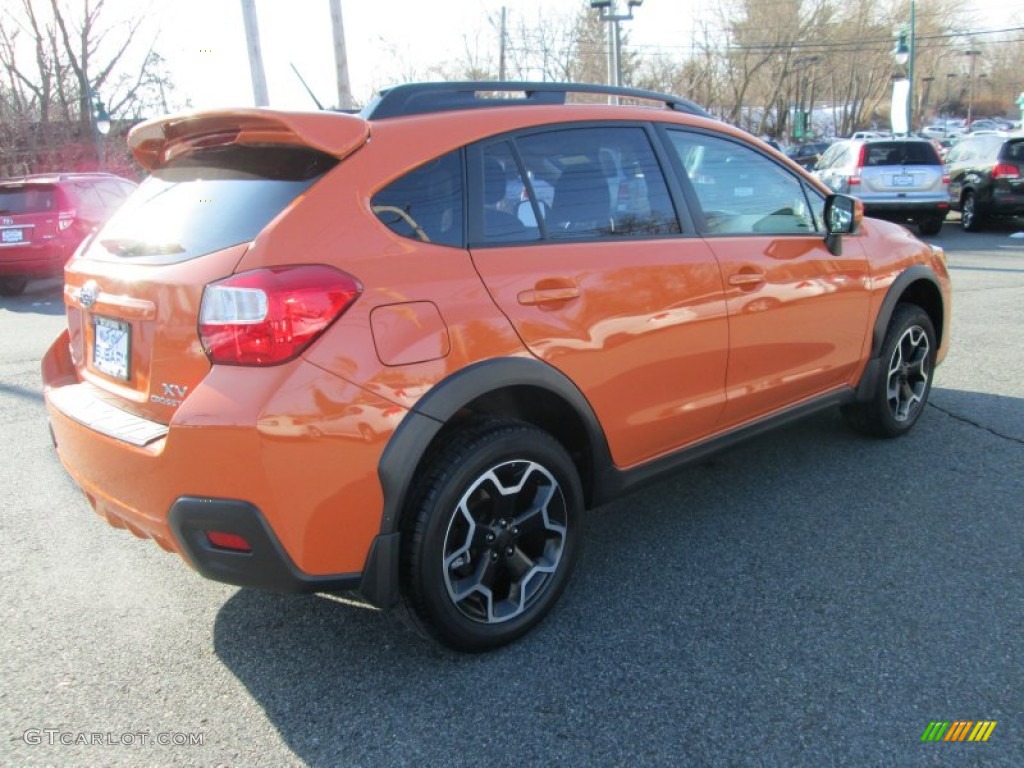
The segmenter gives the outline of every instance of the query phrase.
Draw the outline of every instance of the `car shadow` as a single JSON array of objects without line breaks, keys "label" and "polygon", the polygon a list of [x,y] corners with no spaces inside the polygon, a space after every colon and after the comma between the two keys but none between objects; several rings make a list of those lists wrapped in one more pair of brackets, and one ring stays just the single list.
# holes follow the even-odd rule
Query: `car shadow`
[{"label": "car shadow", "polygon": [[[891,764],[949,701],[998,719],[1003,701],[987,682],[1020,674],[1006,648],[1019,621],[1019,544],[1024,532],[1017,493],[989,493],[1008,465],[1019,467],[1024,436],[1024,407],[1020,399],[936,388],[934,402],[912,435],[883,442],[852,435],[832,411],[744,444],[588,514],[584,556],[561,603],[541,626],[516,644],[482,656],[450,653],[418,637],[396,616],[324,596],[282,596],[239,590],[220,608],[215,625],[215,654],[245,687],[293,752],[310,766],[408,764],[509,765],[676,764],[741,764],[762,753],[777,764],[834,764],[856,753],[863,764]],[[964,695],[981,687],[992,700]],[[965,525],[982,504],[986,514]],[[1019,691],[1008,691],[1011,710]]]},{"label": "car shadow", "polygon": [[0,296],[0,309],[19,313],[48,315],[53,316],[62,315],[66,312],[63,300],[63,278],[57,277],[30,281],[24,293],[18,296],[12,297]]}]

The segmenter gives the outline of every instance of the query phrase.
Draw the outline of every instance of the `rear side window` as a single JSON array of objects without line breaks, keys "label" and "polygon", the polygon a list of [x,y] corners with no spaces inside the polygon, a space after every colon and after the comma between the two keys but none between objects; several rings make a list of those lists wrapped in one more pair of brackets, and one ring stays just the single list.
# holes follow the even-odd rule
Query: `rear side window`
[{"label": "rear side window", "polygon": [[[592,128],[564,129],[521,137],[515,141],[527,174],[523,199],[532,201],[540,216],[545,236],[552,239],[581,238],[655,237],[678,234],[680,229],[664,176],[646,132],[640,127],[596,127]],[[527,227],[536,226],[532,212],[523,207],[518,214]]]},{"label": "rear side window", "polygon": [[873,142],[866,145],[865,167],[901,165],[907,166],[918,165],[942,165],[934,146],[929,142]]},{"label": "rear side window", "polygon": [[[233,145],[198,150],[173,160],[168,165],[153,172],[124,203],[100,233],[98,240],[110,255],[117,258],[130,258],[140,263],[175,263],[253,240],[260,231],[287,206],[337,163],[337,159],[318,151],[303,147]],[[103,253],[93,248],[89,256],[100,259]]]},{"label": "rear side window", "polygon": [[57,210],[58,202],[55,188],[49,185],[23,185],[0,187],[0,215],[14,215],[34,213],[44,213]]},{"label": "rear side window", "polygon": [[463,179],[461,151],[454,151],[418,167],[393,182],[376,194],[371,201],[372,210],[387,227],[400,236],[421,241],[462,248],[464,243],[463,228]]}]

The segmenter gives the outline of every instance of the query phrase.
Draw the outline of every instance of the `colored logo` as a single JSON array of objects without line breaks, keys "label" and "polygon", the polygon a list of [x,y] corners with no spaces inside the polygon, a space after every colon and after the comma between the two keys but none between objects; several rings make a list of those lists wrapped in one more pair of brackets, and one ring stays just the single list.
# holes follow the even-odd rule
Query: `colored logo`
[{"label": "colored logo", "polygon": [[969,741],[973,742],[988,741],[998,721],[931,721],[920,738],[921,742],[953,741],[958,742]]}]

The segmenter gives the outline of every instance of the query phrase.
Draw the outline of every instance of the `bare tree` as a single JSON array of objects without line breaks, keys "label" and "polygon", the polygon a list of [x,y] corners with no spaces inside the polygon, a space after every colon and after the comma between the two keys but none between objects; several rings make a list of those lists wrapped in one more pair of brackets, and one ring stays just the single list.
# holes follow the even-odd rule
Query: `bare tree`
[{"label": "bare tree", "polygon": [[88,167],[96,153],[93,144],[93,109],[102,99],[115,127],[112,148],[111,167],[122,172],[134,172],[133,164],[122,147],[126,123],[167,108],[166,93],[174,87],[165,63],[155,48],[155,35],[146,41],[141,33],[149,10],[141,5],[130,19],[113,19],[107,11],[106,0],[20,0],[19,7],[6,8],[0,15],[0,110],[9,133],[0,162],[25,170],[66,170],[70,167]]}]

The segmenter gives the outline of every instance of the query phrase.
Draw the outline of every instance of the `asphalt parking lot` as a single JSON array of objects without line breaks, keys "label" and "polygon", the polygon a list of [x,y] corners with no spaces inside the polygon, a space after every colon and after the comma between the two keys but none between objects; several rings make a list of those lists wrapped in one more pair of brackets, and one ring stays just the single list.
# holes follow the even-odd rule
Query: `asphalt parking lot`
[{"label": "asphalt parking lot", "polygon": [[[879,443],[848,432],[837,413],[826,413],[723,454],[590,514],[581,565],[559,606],[540,628],[515,646],[477,657],[441,651],[414,635],[400,620],[336,597],[268,595],[204,581],[177,558],[100,521],[61,469],[49,442],[39,388],[38,359],[63,323],[59,282],[35,283],[24,297],[0,300],[0,476],[5,498],[0,524],[3,620],[0,624],[0,762],[7,765],[616,766],[805,766],[1024,765],[1024,240],[1021,223],[970,236],[951,223],[932,241],[946,246],[954,280],[953,347],[937,376],[930,407],[915,431],[904,439]],[[921,742],[931,721],[996,721],[985,743]]]}]

